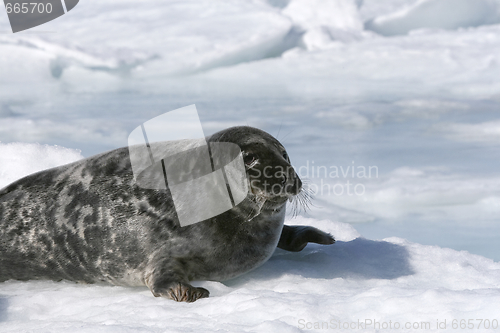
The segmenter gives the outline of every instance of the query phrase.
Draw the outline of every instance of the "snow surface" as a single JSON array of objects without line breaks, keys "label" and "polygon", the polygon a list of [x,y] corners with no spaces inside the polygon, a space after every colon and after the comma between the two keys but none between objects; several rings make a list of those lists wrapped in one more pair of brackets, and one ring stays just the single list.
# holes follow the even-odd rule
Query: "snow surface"
[{"label": "snow surface", "polygon": [[412,30],[420,28],[432,28],[455,29],[463,27],[474,27],[486,24],[494,24],[500,22],[500,3],[495,0],[420,0],[412,5],[390,14],[376,17],[375,19],[366,22],[366,27],[369,29],[386,36],[405,34]]},{"label": "snow surface", "polygon": [[[405,321],[436,319],[469,318],[493,319],[497,298],[497,262],[459,250],[465,250],[499,261],[500,171],[497,164],[500,157],[500,0],[164,0],[122,1],[103,0],[96,2],[82,1],[70,13],[35,29],[11,35],[5,11],[0,10],[0,187],[22,175],[126,145],[129,132],[141,123],[170,110],[196,103],[206,135],[233,125],[251,125],[267,131],[283,142],[296,169],[310,167],[303,179],[318,190],[310,210],[289,223],[309,223],[332,231],[341,242],[331,247],[310,247],[300,254],[277,253],[266,265],[232,283],[205,283],[214,297],[189,305],[150,298],[148,290],[40,282],[10,282],[0,285],[0,330],[35,331],[47,324],[45,331],[70,330],[163,331],[169,322],[177,331],[224,329],[231,331],[299,331],[298,320],[317,321],[381,318]],[[338,177],[313,173],[312,166],[338,169]],[[376,176],[360,177],[352,169],[377,167]],[[406,250],[409,269],[404,269],[395,258]],[[205,308],[222,297],[228,297],[215,308]],[[190,306],[189,317],[174,310]],[[134,311],[138,304],[150,307],[149,311]],[[367,239],[357,238],[352,228],[349,223]],[[357,184],[363,195],[351,194]],[[319,266],[331,268],[315,273]],[[146,317],[155,323],[148,327]]]},{"label": "snow surface", "polygon": [[[99,285],[81,285],[68,282],[52,282],[44,281],[24,282],[10,281],[0,284],[0,331],[5,332],[250,332],[299,332],[303,330],[320,332],[326,329],[314,329],[315,323],[327,322],[330,328],[334,325],[355,325],[354,331],[371,332],[378,330],[375,324],[358,328],[357,323],[377,322],[381,325],[420,325],[430,332],[438,332],[437,322],[446,322],[446,326],[451,332],[453,320],[472,319],[497,319],[500,302],[500,264],[486,258],[466,252],[412,243],[399,238],[372,240],[361,237],[352,226],[339,222],[314,220],[299,217],[286,223],[316,226],[335,235],[338,242],[331,246],[308,245],[301,253],[291,253],[278,249],[267,263],[255,270],[238,278],[223,282],[198,282],[193,284],[210,289],[211,297],[188,304],[153,297],[148,288],[133,288]],[[406,331],[422,331],[417,328]]]}]

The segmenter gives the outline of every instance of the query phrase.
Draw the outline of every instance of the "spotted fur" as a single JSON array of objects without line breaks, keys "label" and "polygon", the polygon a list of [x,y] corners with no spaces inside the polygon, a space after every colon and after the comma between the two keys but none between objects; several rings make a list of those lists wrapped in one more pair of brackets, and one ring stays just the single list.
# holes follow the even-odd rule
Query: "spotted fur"
[{"label": "spotted fur", "polygon": [[[65,280],[87,283],[106,282],[117,285],[147,285],[155,296],[162,296],[179,301],[192,301],[207,296],[209,291],[189,285],[190,280],[212,280],[221,281],[244,273],[264,263],[272,254],[277,245],[291,251],[301,250],[309,241],[330,245],[334,241],[331,236],[313,228],[283,226],[287,199],[300,189],[300,181],[295,173],[289,175],[288,181],[296,182],[292,192],[274,196],[266,196],[264,204],[255,211],[255,195],[250,192],[247,198],[237,207],[218,216],[189,226],[180,227],[169,190],[142,189],[135,184],[127,148],[121,148],[66,165],[29,175],[0,190],[0,282],[11,279],[24,280],[38,279]],[[283,156],[281,144],[265,132],[249,127],[236,127],[214,134],[210,140],[220,142],[233,142],[239,145],[244,153],[250,152],[261,155],[262,161],[291,165]],[[248,214],[253,211],[254,215],[249,221]]]}]

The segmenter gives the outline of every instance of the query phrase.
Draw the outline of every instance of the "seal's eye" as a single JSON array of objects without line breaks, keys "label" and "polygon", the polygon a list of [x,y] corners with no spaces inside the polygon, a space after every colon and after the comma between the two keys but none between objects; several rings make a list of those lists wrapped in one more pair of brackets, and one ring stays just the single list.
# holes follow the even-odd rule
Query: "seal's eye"
[{"label": "seal's eye", "polygon": [[256,157],[254,155],[250,154],[249,154],[245,156],[244,157],[243,159],[245,164],[250,167],[254,165],[255,165],[256,161]]},{"label": "seal's eye", "polygon": [[288,156],[286,152],[283,153],[283,158],[286,160],[288,160]]}]

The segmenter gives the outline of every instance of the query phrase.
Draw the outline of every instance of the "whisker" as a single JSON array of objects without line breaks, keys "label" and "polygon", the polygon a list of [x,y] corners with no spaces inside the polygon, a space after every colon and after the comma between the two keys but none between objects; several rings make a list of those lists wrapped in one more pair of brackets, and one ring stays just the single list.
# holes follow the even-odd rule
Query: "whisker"
[{"label": "whisker", "polygon": [[281,140],[280,142],[283,144],[286,142],[284,141],[287,136],[293,132],[295,131],[293,130],[292,130],[286,134]]},{"label": "whisker", "polygon": [[315,207],[312,202],[313,198],[313,190],[307,185],[311,182],[306,179],[302,181],[303,184],[298,194],[291,199],[291,214],[293,219],[295,217],[303,211],[304,213],[310,210],[311,206]]},{"label": "whisker", "polygon": [[283,120],[281,123],[277,134],[276,139],[279,139],[280,130],[281,130],[283,124]]}]

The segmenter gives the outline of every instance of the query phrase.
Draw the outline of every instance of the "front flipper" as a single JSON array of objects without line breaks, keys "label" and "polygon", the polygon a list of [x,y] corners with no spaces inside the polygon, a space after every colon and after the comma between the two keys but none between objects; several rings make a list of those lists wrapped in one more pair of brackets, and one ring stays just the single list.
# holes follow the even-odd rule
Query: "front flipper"
[{"label": "front flipper", "polygon": [[289,251],[296,252],[301,251],[309,242],[327,245],[335,243],[335,240],[333,236],[318,229],[313,227],[307,226],[290,226],[284,225],[278,245],[279,248]]},{"label": "front flipper", "polygon": [[209,292],[207,289],[190,285],[185,273],[183,270],[183,265],[175,259],[171,259],[156,263],[145,280],[146,284],[149,288],[155,297],[165,297],[180,302],[193,302],[201,298],[209,297]]}]

